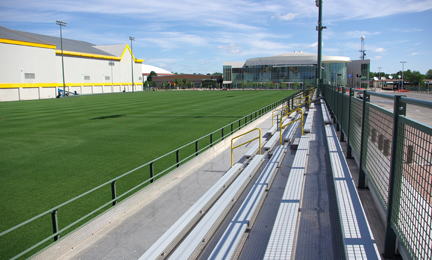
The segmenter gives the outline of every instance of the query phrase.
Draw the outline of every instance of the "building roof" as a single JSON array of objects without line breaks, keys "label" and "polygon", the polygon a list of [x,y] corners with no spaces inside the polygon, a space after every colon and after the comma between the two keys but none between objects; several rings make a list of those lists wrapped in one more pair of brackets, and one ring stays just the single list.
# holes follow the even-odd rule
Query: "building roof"
[{"label": "building roof", "polygon": [[[106,45],[98,46],[88,42],[62,38],[63,46],[62,45],[65,55],[79,56],[83,56],[97,58],[115,59],[118,60],[122,57],[126,50],[129,49],[128,44]],[[6,43],[17,44],[50,48],[61,49],[61,41],[60,37],[51,36],[33,33],[14,30],[0,26],[0,42]],[[136,62],[143,62],[143,60],[139,60],[134,57]]]},{"label": "building roof", "polygon": [[[3,27],[0,26],[0,38],[26,42],[53,45],[59,50],[61,49],[61,42],[60,37],[49,36],[33,33],[14,30]],[[63,50],[66,51],[86,53],[100,55],[113,56],[113,54],[104,51],[95,47],[96,45],[87,42],[63,38]]]},{"label": "building roof", "polygon": [[[300,51],[298,52],[294,52],[288,53],[272,56],[266,57],[262,57],[247,59],[245,64],[246,66],[267,65],[283,65],[287,64],[300,65],[308,65],[317,64],[317,54],[309,53],[304,52]],[[335,62],[345,63],[350,62],[350,57],[334,56],[328,56],[322,55],[322,62],[328,63]]]},{"label": "building roof", "polygon": [[149,75],[151,71],[154,71],[158,76],[167,75],[174,75],[174,74],[164,69],[154,66],[146,64],[143,64],[142,67],[142,74],[145,75]]}]

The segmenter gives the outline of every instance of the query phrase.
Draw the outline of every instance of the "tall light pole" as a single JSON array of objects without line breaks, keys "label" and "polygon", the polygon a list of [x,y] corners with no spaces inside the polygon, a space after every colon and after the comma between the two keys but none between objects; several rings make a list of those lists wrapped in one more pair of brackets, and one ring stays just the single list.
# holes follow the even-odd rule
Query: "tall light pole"
[{"label": "tall light pole", "polygon": [[61,44],[61,48],[62,64],[62,69],[63,85],[63,96],[65,96],[65,84],[64,67],[64,60],[63,53],[62,36],[62,26],[66,26],[68,24],[65,22],[56,20],[56,24],[60,26],[60,32]]},{"label": "tall light pole", "polygon": [[406,62],[407,61],[402,61],[399,63],[402,63],[402,90],[400,91],[403,91],[404,77],[403,78],[404,69],[404,65]]},{"label": "tall light pole", "polygon": [[378,79],[379,77],[378,84],[379,88],[381,84],[380,83],[381,78],[380,77],[380,71],[382,68],[383,67],[378,67],[379,71],[379,75]]},{"label": "tall light pole", "polygon": [[316,29],[318,32],[318,57],[317,71],[318,87],[322,82],[322,30],[324,29],[328,29],[324,26],[322,26],[322,0],[316,0],[316,5],[319,9],[319,13],[318,24],[316,27]]},{"label": "tall light pole", "polygon": [[132,45],[132,41],[135,41],[135,38],[130,36],[129,38],[131,42],[131,62],[132,78],[132,92],[134,92],[134,86],[133,71],[133,52]]}]

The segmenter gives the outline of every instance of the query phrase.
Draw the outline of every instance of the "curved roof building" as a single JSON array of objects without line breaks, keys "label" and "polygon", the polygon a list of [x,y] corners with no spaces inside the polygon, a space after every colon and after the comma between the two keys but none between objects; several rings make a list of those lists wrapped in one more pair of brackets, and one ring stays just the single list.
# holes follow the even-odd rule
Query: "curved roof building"
[{"label": "curved roof building", "polygon": [[[264,83],[268,82],[279,83],[299,83],[302,85],[314,85],[317,66],[317,54],[307,53],[299,51],[295,52],[287,53],[274,56],[253,58],[247,59],[246,62],[223,62],[224,82],[226,87],[250,82],[255,83]],[[351,62],[350,58],[338,56],[322,56],[323,72],[323,76],[324,82],[336,85],[346,85],[346,74],[347,63]]]}]

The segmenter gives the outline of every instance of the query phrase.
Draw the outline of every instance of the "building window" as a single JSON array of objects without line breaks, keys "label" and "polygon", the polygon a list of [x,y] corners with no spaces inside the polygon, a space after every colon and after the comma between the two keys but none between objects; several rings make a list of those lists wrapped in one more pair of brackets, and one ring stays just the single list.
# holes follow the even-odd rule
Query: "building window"
[{"label": "building window", "polygon": [[84,76],[84,80],[90,80],[90,76]]},{"label": "building window", "polygon": [[110,76],[105,76],[105,80],[110,80]]},{"label": "building window", "polygon": [[25,73],[24,75],[25,79],[35,79],[35,73]]}]

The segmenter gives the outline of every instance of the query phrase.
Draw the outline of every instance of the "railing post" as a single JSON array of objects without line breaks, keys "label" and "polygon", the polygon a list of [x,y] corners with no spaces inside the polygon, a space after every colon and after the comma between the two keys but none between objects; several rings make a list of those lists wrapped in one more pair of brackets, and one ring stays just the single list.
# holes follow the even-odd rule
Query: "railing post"
[{"label": "railing post", "polygon": [[339,125],[340,118],[339,114],[340,110],[339,103],[339,87],[336,87],[335,96],[335,117],[336,131],[340,131],[340,123]]},{"label": "railing post", "polygon": [[239,129],[241,129],[241,120],[238,121],[239,125]]},{"label": "railing post", "polygon": [[154,171],[154,162],[151,162],[150,165],[150,183],[153,183],[154,179],[153,181]]},{"label": "railing post", "polygon": [[112,196],[112,200],[115,200],[112,202],[112,206],[115,206],[117,202],[118,201],[114,199],[116,199],[116,181],[115,179],[112,183],[111,181],[111,188]]},{"label": "railing post", "polygon": [[196,152],[196,156],[198,156],[199,152],[198,154],[199,147],[198,149],[198,139],[195,143]]},{"label": "railing post", "polygon": [[[57,213],[57,209],[56,209],[50,214],[52,215],[52,219],[53,233],[54,234],[58,232],[58,224]],[[59,235],[55,235],[57,236],[54,236],[54,241],[57,241],[59,239]]]},{"label": "railing post", "polygon": [[179,167],[179,163],[180,159],[179,158],[179,151],[181,150],[177,150],[176,152],[176,156],[177,168]]},{"label": "railing post", "polygon": [[343,101],[344,99],[345,90],[346,89],[342,88],[341,97],[341,112],[340,123],[341,127],[340,136],[340,142],[345,142],[345,136],[343,130],[343,119],[344,105]]},{"label": "railing post", "polygon": [[364,150],[366,149],[366,145],[363,143],[367,143],[367,139],[366,141],[364,137],[365,135],[365,127],[366,107],[366,103],[370,98],[370,97],[366,90],[363,90],[363,100],[362,121],[361,132],[360,145],[359,172],[358,188],[361,189],[365,188],[366,182],[366,177],[365,173],[363,169],[363,164]]},{"label": "railing post", "polygon": [[233,123],[231,123],[231,136],[233,133]]},{"label": "railing post", "polygon": [[347,153],[346,158],[348,159],[352,159],[352,149],[350,145],[350,130],[351,120],[352,102],[352,98],[354,95],[353,88],[350,88],[349,97],[348,114],[348,118],[347,143]]},{"label": "railing post", "polygon": [[[402,162],[397,162],[397,154],[401,149],[397,147],[398,145],[398,137],[399,131],[398,127],[399,123],[399,116],[401,115],[406,116],[406,104],[400,102],[401,96],[394,96],[395,100],[394,99],[393,120],[393,126],[392,141],[391,152],[390,169],[389,178],[388,197],[387,206],[386,225],[385,232],[384,249],[383,256],[386,258],[390,258],[394,257],[396,250],[396,245],[397,237],[395,232],[391,226],[391,222],[393,207],[393,202],[395,199],[399,199],[400,194],[395,198],[395,193],[394,189],[398,186],[395,185],[396,177],[395,179],[397,164],[401,164]],[[403,146],[403,141],[399,143]],[[398,210],[397,206],[394,210]]]},{"label": "railing post", "polygon": [[224,139],[224,129],[223,127],[221,131],[222,139],[223,141]]},{"label": "railing post", "polygon": [[210,147],[214,146],[213,145],[213,134],[210,134]]}]

